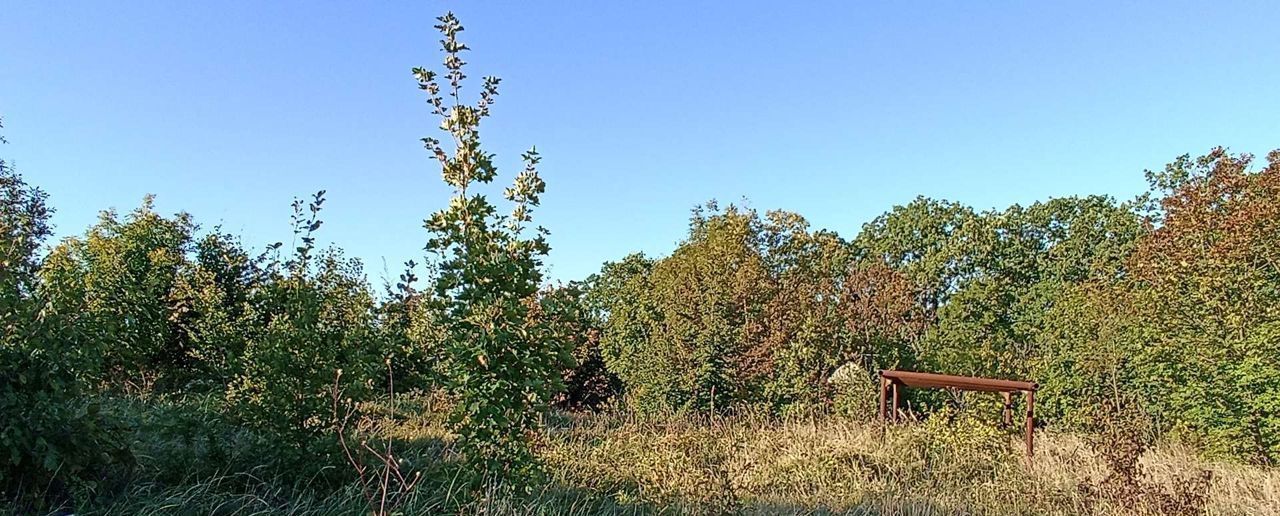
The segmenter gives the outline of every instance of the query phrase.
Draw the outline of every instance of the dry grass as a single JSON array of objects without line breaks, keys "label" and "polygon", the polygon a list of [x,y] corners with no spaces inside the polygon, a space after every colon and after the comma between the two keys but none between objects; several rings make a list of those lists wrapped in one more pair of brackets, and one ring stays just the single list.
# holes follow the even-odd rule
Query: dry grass
[{"label": "dry grass", "polygon": [[[1131,478],[1116,478],[1105,454],[1098,453],[1097,439],[1046,432],[1037,435],[1037,454],[1029,467],[1024,461],[1020,434],[961,416],[940,417],[884,429],[875,424],[828,417],[780,419],[752,413],[726,418],[647,417],[617,412],[595,415],[562,415],[549,420],[550,433],[538,448],[553,481],[530,499],[515,500],[491,496],[460,512],[494,514],[862,514],[915,515],[962,514],[1038,515],[1093,514],[1107,515],[1152,514],[1280,515],[1280,471],[1200,460],[1191,449],[1164,444],[1143,452]],[[247,489],[239,475],[176,485],[141,485],[111,506],[86,512],[105,514],[362,514],[365,506],[356,489],[335,493],[267,483]],[[449,438],[439,424],[440,409],[432,400],[415,400],[381,421],[381,431],[428,463],[448,464]],[[416,492],[403,514],[436,514],[456,507],[460,493],[450,492],[449,483],[437,481]],[[1191,481],[1204,471],[1212,472],[1203,486]]]},{"label": "dry grass", "polygon": [[[1020,436],[963,418],[947,421],[940,419],[882,430],[877,425],[833,419],[779,420],[755,416],[699,421],[606,415],[578,417],[551,437],[542,452],[560,483],[610,496],[618,503],[680,508],[684,512],[930,514],[1162,514],[1180,511],[1209,514],[1280,514],[1280,472],[1199,460],[1192,451],[1175,445],[1157,447],[1141,456],[1144,474],[1133,480],[1149,493],[1187,494],[1192,502],[1184,506],[1158,505],[1152,495],[1113,499],[1083,492],[1080,486],[1103,483],[1112,470],[1087,442],[1075,436],[1046,433],[1037,436],[1038,452],[1029,468],[1022,457]],[[1205,486],[1185,485],[1185,479],[1198,477],[1201,471],[1212,471],[1212,480]]]}]

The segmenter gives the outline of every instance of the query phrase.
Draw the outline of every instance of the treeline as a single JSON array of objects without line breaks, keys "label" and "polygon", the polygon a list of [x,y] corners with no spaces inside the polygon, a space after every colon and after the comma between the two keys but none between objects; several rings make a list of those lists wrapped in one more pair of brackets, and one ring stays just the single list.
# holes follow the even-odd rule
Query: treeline
[{"label": "treeline", "polygon": [[[1280,457],[1280,242],[1280,153],[1272,153],[1261,170],[1250,170],[1251,157],[1217,150],[1196,159],[1183,156],[1159,172],[1147,172],[1152,191],[1129,203],[1098,196],[1064,198],[984,212],[951,202],[920,198],[876,218],[850,241],[826,230],[811,230],[799,214],[710,207],[694,211],[688,236],[671,255],[657,260],[637,254],[609,264],[586,282],[588,301],[601,323],[600,349],[607,369],[621,378],[629,402],[639,408],[711,410],[740,403],[765,403],[781,411],[809,407],[852,406],[865,417],[871,413],[875,370],[889,367],[1037,381],[1042,389],[1037,413],[1040,423],[1061,429],[1092,430],[1120,413],[1137,418],[1150,430],[1190,441],[1211,454],[1270,464]],[[913,407],[924,412],[950,401],[935,393],[914,392]]]},{"label": "treeline", "polygon": [[[694,211],[688,236],[671,255],[657,260],[636,254],[608,264],[586,282],[586,296],[601,324],[600,350],[607,369],[621,378],[628,401],[637,408],[713,410],[742,403],[765,403],[780,411],[818,407],[854,407],[854,414],[871,414],[875,370],[889,367],[1037,381],[1042,388],[1037,414],[1041,424],[1072,430],[1093,430],[1122,414],[1148,430],[1191,442],[1213,455],[1269,464],[1280,458],[1280,262],[1280,151],[1259,170],[1250,170],[1251,157],[1217,150],[1198,158],[1181,157],[1159,172],[1147,172],[1152,190],[1130,203],[1097,196],[1064,198],[984,212],[951,202],[920,198],[874,219],[849,241],[827,230],[811,230],[799,214],[711,206]],[[925,412],[943,403],[983,403],[915,391],[912,407]]]},{"label": "treeline", "polygon": [[[1119,402],[1141,408],[1159,428],[1194,441],[1211,453],[1267,464],[1277,458],[1280,381],[1280,269],[1280,159],[1251,172],[1248,158],[1218,151],[1194,160],[1184,157],[1151,176],[1152,192],[1129,203],[1098,196],[1063,198],[983,213],[952,202],[918,198],[871,221],[852,239],[812,228],[799,214],[708,205],[694,211],[687,238],[668,257],[627,256],[581,282],[546,287],[531,295],[558,340],[573,346],[573,367],[563,367],[555,400],[566,409],[599,409],[614,401],[638,410],[730,410],[745,404],[771,406],[776,412],[837,409],[865,418],[873,409],[873,376],[879,368],[899,368],[1033,380],[1041,385],[1040,423],[1066,429],[1084,429]],[[358,261],[314,245],[324,193],[293,203],[293,242],[256,253],[218,228],[202,232],[188,214],[159,215],[149,199],[127,215],[108,211],[82,236],[65,239],[40,259],[39,244],[49,231],[43,193],[5,168],[7,337],[46,341],[39,365],[6,370],[44,371],[34,377],[123,394],[216,393],[241,423],[291,437],[300,446],[326,431],[337,370],[342,391],[358,398],[385,391],[389,381],[406,390],[441,388],[449,358],[437,293],[419,288],[412,267],[379,293],[369,284]],[[945,402],[985,403],[917,392],[912,407],[926,412]]]},{"label": "treeline", "polygon": [[[1280,151],[1252,169],[1250,157],[1219,150],[1148,173],[1152,191],[1127,203],[1100,196],[1062,198],[989,212],[926,197],[892,208],[851,238],[812,228],[799,214],[710,204],[694,210],[686,239],[667,257],[626,256],[582,281],[546,286],[540,270],[548,246],[529,215],[544,188],[531,150],[507,195],[508,215],[467,189],[497,176],[492,155],[481,150],[478,128],[497,95],[497,78],[485,78],[475,104],[445,98],[464,78],[456,17],[441,17],[446,72],[413,71],[454,147],[423,139],[455,194],[448,207],[427,218],[430,276],[420,281],[411,262],[393,286],[373,288],[358,263],[335,248],[316,248],[325,192],[293,202],[293,235],[260,251],[216,227],[203,231],[191,216],[157,214],[150,199],[128,214],[105,211],[95,226],[44,251],[50,233],[47,197],[0,160],[0,448],[6,449],[0,482],[7,495],[49,494],[50,486],[101,478],[133,461],[121,422],[99,406],[108,397],[147,399],[200,396],[219,420],[271,437],[273,460],[285,469],[306,463],[342,463],[334,442],[345,429],[339,415],[393,388],[443,393],[468,469],[527,486],[538,473],[529,449],[549,401],[565,409],[718,412],[749,406],[787,412],[836,412],[862,418],[872,413],[875,370],[897,368],[1034,380],[1041,385],[1040,425],[1084,431],[1118,413],[1219,456],[1272,464],[1280,453]],[[945,404],[986,404],[937,392],[914,392],[909,407],[925,413]]]}]

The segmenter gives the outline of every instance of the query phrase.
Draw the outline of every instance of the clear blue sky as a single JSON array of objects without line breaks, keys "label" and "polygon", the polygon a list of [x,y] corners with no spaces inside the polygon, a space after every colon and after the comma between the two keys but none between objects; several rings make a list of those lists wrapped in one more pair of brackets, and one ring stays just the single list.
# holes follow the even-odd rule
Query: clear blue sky
[{"label": "clear blue sky", "polygon": [[151,192],[164,212],[189,210],[205,227],[220,223],[255,246],[287,238],[290,199],[327,188],[330,198],[321,237],[365,260],[372,280],[380,283],[384,259],[394,273],[403,260],[422,256],[422,218],[445,204],[448,193],[418,140],[436,127],[408,71],[413,65],[439,65],[433,18],[451,7],[466,24],[472,76],[501,75],[503,92],[484,133],[489,150],[499,153],[503,184],[519,169],[518,153],[537,144],[549,190],[535,219],[551,230],[551,275],[559,279],[577,279],[634,250],[665,255],[684,234],[689,208],[710,198],[792,210],[850,238],[869,219],[920,194],[956,200],[984,209],[1064,195],[1102,193],[1128,198],[1146,187],[1141,173],[1184,153],[1202,153],[1216,144],[1261,155],[1280,144],[1280,2],[1104,2],[1049,5],[1045,2],[403,2],[4,2],[0,7],[0,108],[9,142],[0,152],[51,195],[59,235],[80,234],[104,207],[131,208]]}]

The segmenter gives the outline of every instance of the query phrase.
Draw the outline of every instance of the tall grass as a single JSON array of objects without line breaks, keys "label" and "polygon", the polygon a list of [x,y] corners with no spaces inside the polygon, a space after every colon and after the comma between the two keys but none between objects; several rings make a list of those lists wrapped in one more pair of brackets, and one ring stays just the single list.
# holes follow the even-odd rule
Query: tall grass
[{"label": "tall grass", "polygon": [[[1188,447],[1166,442],[1140,453],[1137,477],[1118,482],[1097,438],[1049,432],[1037,433],[1037,455],[1027,465],[1018,433],[966,415],[944,413],[926,420],[883,428],[876,424],[824,416],[781,418],[751,411],[729,417],[643,416],[617,410],[596,415],[560,414],[548,418],[549,431],[536,450],[550,472],[548,485],[528,498],[509,498],[499,489],[471,501],[451,478],[458,473],[435,401],[411,400],[394,412],[381,411],[378,432],[392,437],[419,469],[432,478],[407,499],[402,514],[478,513],[512,515],[535,514],[888,514],[900,515],[981,514],[1280,514],[1280,471],[1202,460]],[[357,486],[334,486],[321,475],[291,478],[289,474],[200,470],[188,476],[143,474],[117,495],[102,500],[82,514],[188,514],[255,515],[369,514]],[[172,468],[193,445],[175,440],[147,445],[165,451],[165,468]],[[1210,481],[1202,485],[1190,481],[1206,472]],[[1125,491],[1098,488],[1112,485],[1137,486]]]}]

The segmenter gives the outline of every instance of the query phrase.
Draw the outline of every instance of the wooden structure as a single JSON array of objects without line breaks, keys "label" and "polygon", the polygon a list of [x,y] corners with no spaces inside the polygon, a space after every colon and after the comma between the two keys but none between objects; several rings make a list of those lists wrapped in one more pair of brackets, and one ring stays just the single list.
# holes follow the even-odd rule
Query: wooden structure
[{"label": "wooden structure", "polygon": [[[1025,434],[1026,452],[1028,459],[1034,454],[1033,438],[1034,434],[1034,419],[1033,415],[1035,394],[1038,385],[1033,382],[958,376],[930,373],[890,370],[880,370],[880,418],[883,423],[887,418],[897,423],[900,403],[899,391],[901,387],[930,388],[954,388],[963,390],[1002,393],[1004,401],[1003,420],[1006,425],[1012,424],[1012,396],[1016,393],[1023,393],[1025,397]],[[892,411],[886,414],[888,398],[892,398]]]}]

